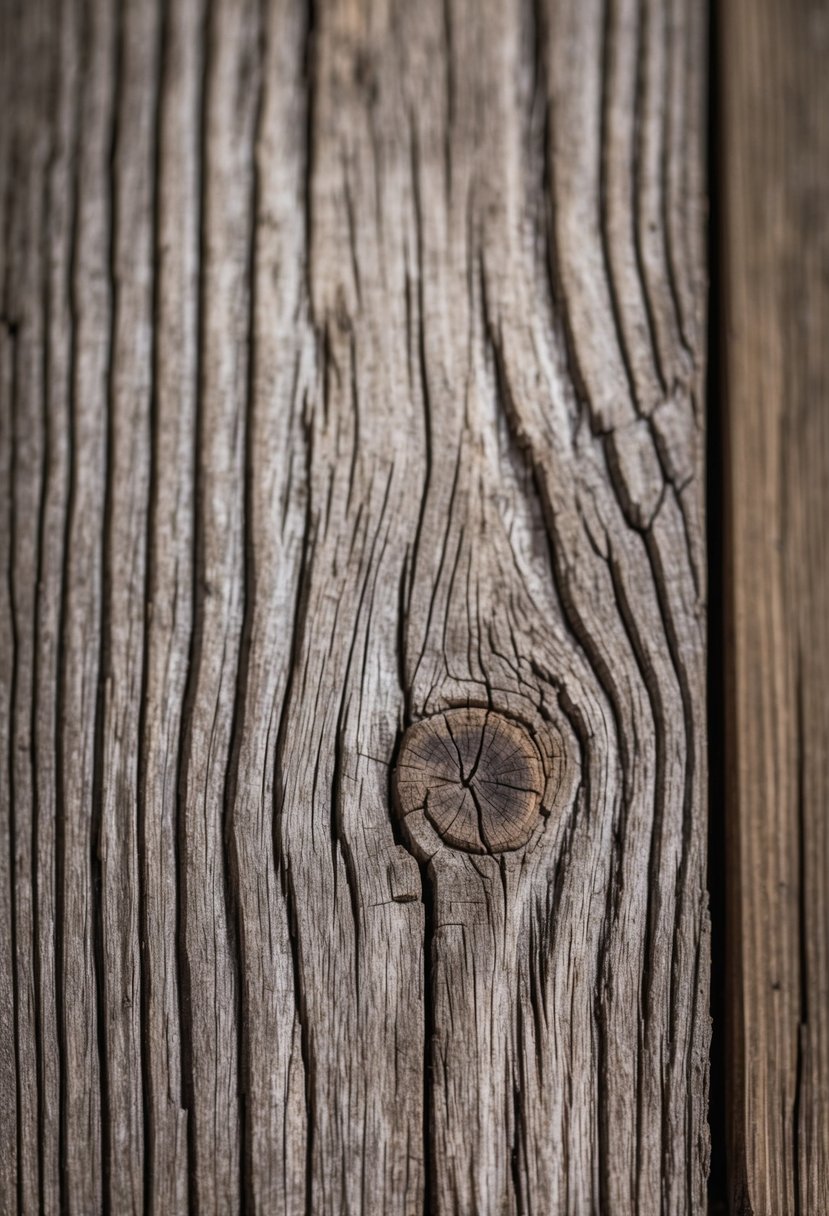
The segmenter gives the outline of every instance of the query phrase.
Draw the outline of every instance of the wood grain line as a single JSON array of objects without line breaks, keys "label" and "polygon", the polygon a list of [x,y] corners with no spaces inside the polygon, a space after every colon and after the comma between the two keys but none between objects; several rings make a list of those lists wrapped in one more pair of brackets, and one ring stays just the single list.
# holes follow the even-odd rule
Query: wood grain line
[{"label": "wood grain line", "polygon": [[[170,0],[36,0],[0,8],[0,286],[0,564],[0,925],[0,1207],[2,1211],[208,1213],[701,1213],[708,1167],[704,443],[704,11],[689,0]],[[423,741],[442,722],[442,753]],[[814,710],[803,681],[803,723]]]}]

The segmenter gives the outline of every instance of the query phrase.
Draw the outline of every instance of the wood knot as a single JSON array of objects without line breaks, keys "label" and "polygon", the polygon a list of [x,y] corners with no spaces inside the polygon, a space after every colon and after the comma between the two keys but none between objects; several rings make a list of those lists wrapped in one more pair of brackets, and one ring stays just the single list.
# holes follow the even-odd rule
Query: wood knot
[{"label": "wood knot", "polygon": [[537,822],[546,780],[540,754],[527,729],[521,723],[490,710],[467,708],[450,710],[415,723],[404,735],[393,782],[397,810],[403,819],[421,810],[447,845],[477,853],[497,853],[518,848],[527,841]]}]

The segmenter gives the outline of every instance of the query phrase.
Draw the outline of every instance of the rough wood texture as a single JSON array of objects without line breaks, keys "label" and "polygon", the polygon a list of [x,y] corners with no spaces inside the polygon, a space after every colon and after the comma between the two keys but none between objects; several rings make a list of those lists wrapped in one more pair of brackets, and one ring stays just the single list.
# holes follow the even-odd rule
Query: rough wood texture
[{"label": "rough wood texture", "polygon": [[[7,1211],[262,1213],[701,1213],[707,1168],[708,932],[705,890],[705,563],[704,540],[703,7],[690,0],[318,0],[311,9],[292,0],[9,0],[0,7],[0,285],[1,596],[0,939],[0,1209]],[[437,721],[455,738],[445,777],[454,799],[478,804],[463,836],[434,807],[408,814],[400,779],[415,744]]]},{"label": "rough wood texture", "polygon": [[733,1210],[763,1216],[821,1216],[829,1210],[829,666],[829,98],[829,10],[818,0],[739,0],[722,6],[724,222],[726,416],[729,441],[728,537],[730,729],[727,763],[731,774],[729,859],[732,1039],[730,1046]]},{"label": "rough wood texture", "polygon": [[[396,801],[415,851],[428,860],[436,852],[437,844],[421,821],[425,817],[443,841],[454,847],[478,853],[514,850],[527,842],[538,819],[539,807],[546,789],[546,774],[542,758],[528,731],[519,723],[488,710],[468,708],[453,710],[415,723],[405,734],[394,776]],[[545,810],[549,814],[556,790],[555,786]]]}]

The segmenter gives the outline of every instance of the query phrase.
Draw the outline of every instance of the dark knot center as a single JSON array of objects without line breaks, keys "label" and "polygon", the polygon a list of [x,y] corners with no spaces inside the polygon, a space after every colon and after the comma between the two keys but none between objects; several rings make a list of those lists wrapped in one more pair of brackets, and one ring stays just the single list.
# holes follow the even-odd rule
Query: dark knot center
[{"label": "dark knot center", "polygon": [[416,811],[423,812],[444,841],[454,847],[477,853],[496,853],[521,847],[527,841],[536,824],[544,788],[544,772],[539,752],[528,730],[517,721],[491,710],[469,708],[449,710],[414,724],[405,734],[393,780],[397,811],[404,818]]}]

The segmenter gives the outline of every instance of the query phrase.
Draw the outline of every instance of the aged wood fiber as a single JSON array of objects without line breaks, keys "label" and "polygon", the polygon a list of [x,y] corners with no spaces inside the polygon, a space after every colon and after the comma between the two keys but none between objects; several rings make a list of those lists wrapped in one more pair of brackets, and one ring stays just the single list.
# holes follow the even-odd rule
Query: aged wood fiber
[{"label": "aged wood fiber", "polygon": [[724,346],[728,463],[729,708],[730,942],[731,1190],[735,1210],[761,1216],[821,1216],[829,1210],[829,627],[829,77],[829,10],[817,0],[738,2],[722,7],[724,198],[723,249],[727,337]]},{"label": "aged wood fiber", "polygon": [[[475,853],[498,853],[525,845],[536,825],[547,782],[544,762],[529,732],[520,723],[489,710],[474,708],[455,709],[414,723],[404,737],[394,775],[396,804],[415,850],[428,861],[438,849],[424,818],[446,844]],[[550,758],[557,769],[557,757]]]},{"label": "aged wood fiber", "polygon": [[[708,934],[705,888],[705,694],[703,128],[704,7],[690,0],[317,0],[312,7],[289,0],[7,0],[0,8],[0,392],[2,483],[0,650],[0,1210],[80,1213],[701,1213],[707,1168]],[[497,811],[464,837],[397,813],[393,774],[424,719],[517,732],[519,781],[506,754],[473,772],[459,755],[460,790],[491,780]]]}]

